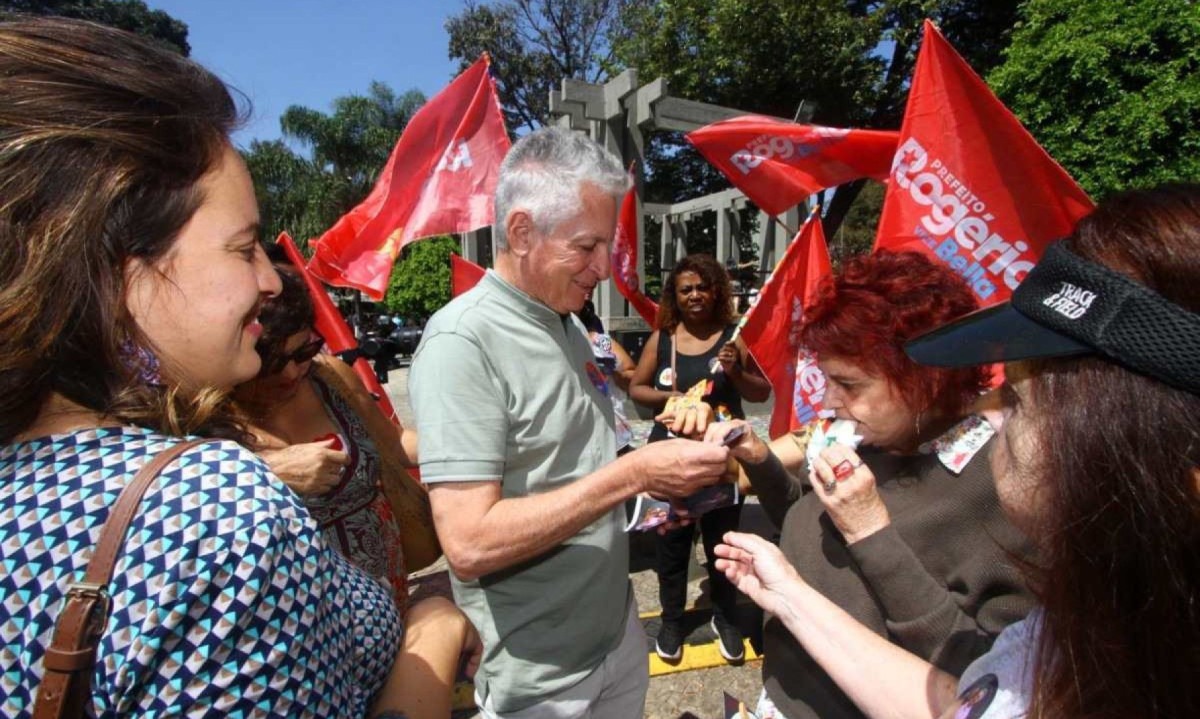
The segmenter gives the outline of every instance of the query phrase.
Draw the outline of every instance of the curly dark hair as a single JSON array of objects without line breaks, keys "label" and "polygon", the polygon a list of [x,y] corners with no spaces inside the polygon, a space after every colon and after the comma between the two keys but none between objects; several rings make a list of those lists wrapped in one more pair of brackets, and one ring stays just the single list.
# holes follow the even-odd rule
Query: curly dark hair
[{"label": "curly dark hair", "polygon": [[262,367],[258,376],[265,376],[283,355],[288,338],[300,332],[312,329],[315,322],[314,308],[304,280],[292,264],[288,262],[274,264],[281,281],[281,292],[263,303],[259,316],[263,331],[255,347],[262,360]]},{"label": "curly dark hair", "polygon": [[886,378],[910,407],[919,412],[931,411],[947,418],[959,418],[987,387],[991,369],[978,367],[949,369],[920,366],[905,354],[903,347],[906,340],[977,309],[978,303],[965,281],[950,269],[918,253],[881,251],[847,260],[839,272],[820,283],[815,300],[806,308],[800,339],[812,352],[847,358]]},{"label": "curly dark hair", "polygon": [[713,319],[722,326],[732,323],[734,318],[732,303],[732,288],[730,279],[726,269],[709,254],[691,254],[680,260],[672,270],[664,283],[657,318],[657,328],[667,333],[673,332],[681,321],[681,313],[676,296],[676,284],[678,276],[685,272],[693,272],[713,288],[714,294]]}]

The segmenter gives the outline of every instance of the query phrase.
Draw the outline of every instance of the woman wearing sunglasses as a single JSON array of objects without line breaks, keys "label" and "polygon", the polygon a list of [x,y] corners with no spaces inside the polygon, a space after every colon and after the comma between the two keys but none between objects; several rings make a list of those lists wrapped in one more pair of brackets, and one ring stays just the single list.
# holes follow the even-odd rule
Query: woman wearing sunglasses
[{"label": "woman wearing sunglasses", "polygon": [[299,495],[322,530],[327,542],[360,568],[392,588],[402,613],[407,602],[406,567],[400,526],[382,489],[381,475],[416,465],[416,433],[384,418],[352,370],[337,358],[321,352],[324,341],[314,330],[314,311],[302,279],[287,265],[276,265],[284,288],[278,296],[266,302],[259,317],[264,330],[255,347],[262,359],[262,369],[255,379],[238,387],[236,397],[253,433],[253,450]]}]

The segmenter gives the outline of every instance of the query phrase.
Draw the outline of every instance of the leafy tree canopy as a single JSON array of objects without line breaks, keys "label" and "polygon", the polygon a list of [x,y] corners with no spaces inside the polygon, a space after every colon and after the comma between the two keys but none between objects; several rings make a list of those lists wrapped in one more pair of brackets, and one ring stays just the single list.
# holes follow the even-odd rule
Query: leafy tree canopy
[{"label": "leafy tree canopy", "polygon": [[413,90],[398,96],[384,83],[372,82],[366,95],[350,95],[334,99],[331,115],[301,106],[290,106],[280,119],[283,135],[303,147],[307,155],[296,153],[283,141],[253,142],[245,156],[255,182],[265,236],[273,237],[283,230],[288,230],[301,245],[323,233],[342,215],[363,200],[369,193],[404,127],[425,101],[423,93]]},{"label": "leafy tree canopy", "polygon": [[[618,67],[637,67],[641,78],[667,77],[672,95],[764,114],[793,118],[801,101],[816,103],[812,122],[831,126],[897,129],[900,125],[923,20],[931,17],[977,70],[985,71],[999,62],[1016,17],[1018,0],[987,2],[980,0],[813,0],[804,4],[785,0],[675,0],[666,3],[644,0],[629,9],[621,33],[612,40]],[[675,133],[659,133],[648,147],[648,196],[659,201],[675,201],[729,186]],[[845,185],[834,194],[825,215],[827,230],[835,234],[864,183]]]},{"label": "leafy tree canopy", "polygon": [[460,60],[460,69],[464,69],[486,51],[493,57],[492,70],[508,128],[512,131],[520,127],[535,129],[548,121],[548,94],[564,78],[582,79],[588,82],[601,82],[607,79],[612,56],[609,40],[624,19],[623,10],[632,0],[501,0],[489,3],[467,0],[464,10],[446,21],[445,27],[449,36],[449,57]]},{"label": "leafy tree canopy", "polygon": [[188,25],[160,10],[152,10],[141,0],[0,0],[0,15],[8,13],[21,13],[33,15],[56,16],[86,20],[121,29],[156,39],[185,56],[189,55],[190,47],[187,41]]},{"label": "leafy tree canopy", "polygon": [[459,253],[459,242],[452,237],[443,235],[417,241],[405,247],[393,270],[384,302],[388,310],[408,318],[412,317],[427,318],[450,300],[450,255]]},{"label": "leafy tree canopy", "polygon": [[[811,121],[831,126],[899,128],[923,19],[930,16],[977,70],[984,73],[999,62],[1017,16],[1018,0],[812,0],[802,3],[791,0],[497,0],[485,3],[471,0],[463,12],[447,21],[451,57],[468,64],[482,51],[492,52],[501,99],[511,126],[537,127],[548,121],[547,93],[565,76],[603,83],[626,67],[636,67],[643,82],[666,76],[672,95],[764,114],[793,118],[801,101],[816,104]],[[655,132],[647,139],[645,200],[674,203],[728,187],[726,179],[691,149],[680,133]],[[836,191],[824,216],[830,233],[835,234],[864,183],[853,183]]]},{"label": "leafy tree canopy", "polygon": [[1032,0],[1024,7],[1022,23],[1015,29],[1005,62],[988,77],[991,85],[1046,149],[1096,198],[1123,188],[1200,177],[1200,4],[1186,0],[1131,0],[1119,4],[1098,0]]}]

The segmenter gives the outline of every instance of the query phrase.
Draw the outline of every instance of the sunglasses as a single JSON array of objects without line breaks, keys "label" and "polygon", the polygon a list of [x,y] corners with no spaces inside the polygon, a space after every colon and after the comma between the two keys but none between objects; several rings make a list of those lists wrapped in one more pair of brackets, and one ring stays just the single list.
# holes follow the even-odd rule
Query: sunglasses
[{"label": "sunglasses", "polygon": [[312,360],[320,351],[324,345],[324,339],[318,336],[293,351],[277,358],[265,368],[264,375],[270,375],[280,373],[291,363],[301,365]]}]

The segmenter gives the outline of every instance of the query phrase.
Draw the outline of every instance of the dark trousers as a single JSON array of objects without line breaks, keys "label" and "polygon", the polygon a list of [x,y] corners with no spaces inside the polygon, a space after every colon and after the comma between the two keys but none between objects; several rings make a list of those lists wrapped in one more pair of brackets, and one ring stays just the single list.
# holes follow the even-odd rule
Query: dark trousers
[{"label": "dark trousers", "polygon": [[[656,547],[656,565],[663,622],[679,622],[682,618],[686,602],[687,586],[687,572],[695,528],[695,524],[658,535]],[[735,605],[738,591],[722,573],[715,568],[714,547],[720,543],[724,534],[739,529],[741,502],[737,505],[718,509],[705,514],[698,520],[707,561],[707,569],[714,616],[730,622],[736,622]]]}]

